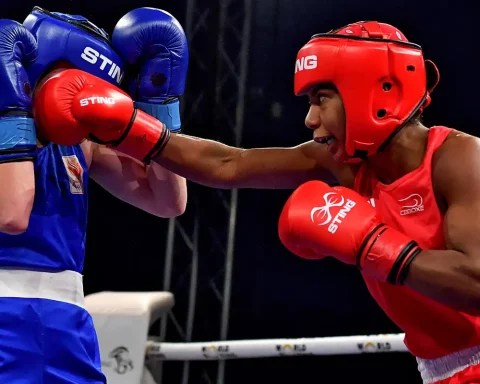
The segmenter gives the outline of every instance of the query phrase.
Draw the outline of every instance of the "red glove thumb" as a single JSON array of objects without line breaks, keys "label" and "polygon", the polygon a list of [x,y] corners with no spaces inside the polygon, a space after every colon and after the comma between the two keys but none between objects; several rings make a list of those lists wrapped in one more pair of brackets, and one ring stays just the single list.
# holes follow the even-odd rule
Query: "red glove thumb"
[{"label": "red glove thumb", "polygon": [[[279,237],[284,246],[297,256],[308,259],[321,259],[330,256],[337,256],[338,251],[331,253],[337,247],[332,247],[330,242],[321,240],[322,236],[321,232],[332,232],[325,236],[335,239],[338,235],[332,236],[338,228],[334,218],[343,206],[348,210],[350,209],[349,202],[341,194],[340,189],[331,187],[320,181],[310,181],[302,185],[295,190],[285,204],[279,219],[278,229]],[[341,253],[348,253],[349,247],[347,239],[340,241],[342,249],[346,247]]]},{"label": "red glove thumb", "polygon": [[[292,228],[292,217],[287,212],[299,212],[291,209],[290,206],[293,200],[289,199],[283,209],[278,224],[278,231],[279,237],[284,246],[291,252],[297,256],[307,259],[314,259],[316,260],[328,257],[328,255],[323,253],[318,249],[318,245],[312,246],[314,245],[307,246],[305,240],[297,241],[295,234],[297,230]],[[293,219],[296,223],[304,221],[302,220],[298,220]]]}]

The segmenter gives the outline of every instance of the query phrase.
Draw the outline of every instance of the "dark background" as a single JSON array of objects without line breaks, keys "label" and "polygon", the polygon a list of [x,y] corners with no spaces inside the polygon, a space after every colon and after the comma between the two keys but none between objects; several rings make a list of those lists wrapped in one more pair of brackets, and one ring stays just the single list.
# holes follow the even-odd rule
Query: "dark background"
[{"label": "dark background", "polygon": [[[478,43],[477,18],[472,6],[463,1],[427,0],[390,1],[376,0],[255,0],[248,80],[243,147],[290,146],[309,140],[311,133],[302,125],[308,106],[306,100],[295,98],[292,91],[295,54],[312,34],[326,31],[355,21],[371,19],[390,23],[401,29],[410,40],[422,45],[427,58],[434,60],[441,71],[441,80],[425,116],[426,125],[444,124],[476,135],[479,80],[476,60]],[[244,339],[375,334],[400,332],[386,317],[370,297],[357,271],[332,260],[309,262],[292,256],[279,243],[276,231],[277,217],[290,191],[270,191],[242,190],[240,194],[237,226],[229,339]],[[161,290],[162,284],[167,220],[155,218],[117,200],[94,184],[91,189],[87,258],[85,270],[85,294],[104,290]],[[348,356],[284,358],[228,361],[225,383],[420,383],[414,358],[405,353]],[[127,2],[82,0],[78,1],[45,0],[41,3],[24,0],[1,2],[2,17],[22,22],[35,4],[52,11],[83,15],[110,33],[118,19],[133,8],[150,6],[164,9],[174,14],[181,23],[185,22],[185,0]],[[193,341],[218,339],[218,324],[209,320],[215,307],[207,296],[208,279],[213,261],[207,245],[203,244],[201,235],[197,312]],[[189,204],[183,221],[193,220],[193,215],[207,213],[214,219],[217,208],[205,188],[189,184]],[[221,140],[223,127],[214,120],[212,109],[205,108],[203,117],[187,125],[186,133]],[[204,89],[208,95],[213,96],[215,76],[201,76],[193,59],[190,63],[188,90]],[[203,55],[214,63],[216,31],[213,27],[202,36],[205,44]],[[200,383],[197,373],[205,369],[214,372],[215,362],[199,362],[192,365],[192,383]],[[165,383],[177,383],[176,375],[181,368],[181,363],[171,362],[166,365]],[[185,307],[186,291],[179,285],[174,288],[179,316]],[[218,11],[218,0],[206,0],[212,19]],[[279,103],[283,112],[277,118],[271,114],[272,103]],[[168,341],[178,341],[179,337],[171,333]]]}]

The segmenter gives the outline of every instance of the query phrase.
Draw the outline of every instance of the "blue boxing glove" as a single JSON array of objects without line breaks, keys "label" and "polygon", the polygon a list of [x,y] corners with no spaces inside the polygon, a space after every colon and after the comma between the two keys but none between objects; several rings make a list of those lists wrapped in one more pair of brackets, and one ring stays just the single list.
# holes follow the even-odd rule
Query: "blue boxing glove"
[{"label": "blue boxing glove", "polygon": [[37,151],[36,131],[32,115],[32,92],[25,68],[35,60],[37,53],[37,42],[31,33],[19,23],[11,20],[1,19],[0,24],[0,163],[24,161],[34,161]]},{"label": "blue boxing glove", "polygon": [[119,20],[112,34],[112,45],[122,58],[130,67],[127,71],[128,90],[131,96],[135,101],[135,106],[163,122],[172,132],[179,131],[181,127],[179,104],[179,96],[184,93],[189,57],[187,40],[183,29],[178,21],[170,14],[162,10],[153,8],[138,8],[128,13]]}]

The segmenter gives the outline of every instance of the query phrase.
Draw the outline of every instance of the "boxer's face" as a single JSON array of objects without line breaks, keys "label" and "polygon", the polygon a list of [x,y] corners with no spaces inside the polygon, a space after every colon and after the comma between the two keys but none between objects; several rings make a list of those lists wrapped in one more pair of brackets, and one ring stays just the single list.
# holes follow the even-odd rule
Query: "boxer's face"
[{"label": "boxer's face", "polygon": [[341,161],[346,160],[347,156],[345,150],[345,112],[342,100],[334,85],[322,84],[312,88],[307,94],[309,99],[310,108],[305,120],[305,125],[309,128],[313,130],[313,139],[317,142],[328,146],[328,150],[337,161]]}]

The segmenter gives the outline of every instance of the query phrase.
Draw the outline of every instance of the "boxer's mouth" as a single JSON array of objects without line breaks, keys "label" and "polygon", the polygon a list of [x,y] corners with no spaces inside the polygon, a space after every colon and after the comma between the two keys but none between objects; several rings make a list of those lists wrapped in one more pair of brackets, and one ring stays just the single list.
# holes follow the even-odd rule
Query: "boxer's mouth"
[{"label": "boxer's mouth", "polygon": [[330,145],[336,140],[335,136],[331,135],[327,135],[329,136],[316,137],[315,136],[314,141],[320,144],[323,144]]}]

